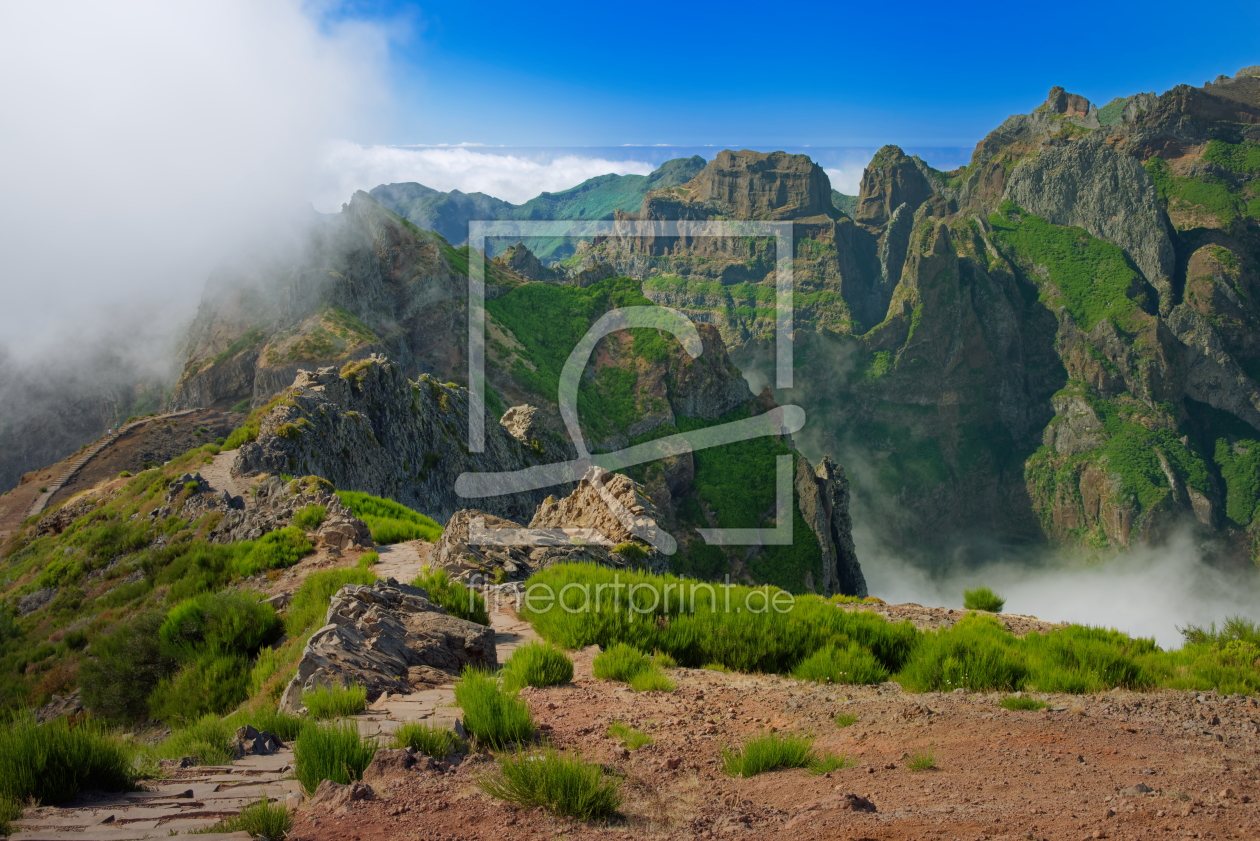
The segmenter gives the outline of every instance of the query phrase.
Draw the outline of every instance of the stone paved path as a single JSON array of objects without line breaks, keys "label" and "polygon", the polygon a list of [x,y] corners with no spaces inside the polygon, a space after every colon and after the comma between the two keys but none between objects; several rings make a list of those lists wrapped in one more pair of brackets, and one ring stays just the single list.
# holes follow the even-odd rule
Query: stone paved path
[{"label": "stone paved path", "polygon": [[[17,841],[134,841],[204,830],[264,796],[295,806],[302,801],[299,784],[292,776],[293,752],[288,748],[271,756],[251,756],[227,766],[205,766],[174,771],[170,779],[142,783],[151,791],[127,793],[83,793],[77,800],[61,806],[28,809],[23,818],[13,823]],[[454,684],[447,685],[408,695],[383,695],[364,714],[353,717],[362,735],[378,737],[383,745],[402,722],[423,721],[450,726],[462,713],[455,705]],[[511,599],[488,603],[499,663],[503,664],[517,647],[537,637],[530,625],[516,617]],[[375,568],[379,575],[409,582],[418,572],[428,544],[417,542],[381,548],[382,562]],[[248,839],[245,833],[198,835],[210,839]]]}]

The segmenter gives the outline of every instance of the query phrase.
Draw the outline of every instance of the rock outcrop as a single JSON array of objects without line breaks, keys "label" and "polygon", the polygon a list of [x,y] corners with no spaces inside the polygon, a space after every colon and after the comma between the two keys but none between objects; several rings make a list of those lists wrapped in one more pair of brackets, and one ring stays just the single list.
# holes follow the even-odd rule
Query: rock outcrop
[{"label": "rock outcrop", "polygon": [[606,492],[633,517],[637,528],[647,533],[658,530],[656,508],[643,487],[626,476],[592,467],[568,497],[557,500],[549,496],[538,508],[526,529],[480,510],[460,510],[448,522],[431,555],[433,565],[460,581],[518,581],[555,564],[588,562],[613,567],[636,567],[658,572],[668,571],[668,558],[646,543],[621,522],[602,496]]},{"label": "rock outcrop", "polygon": [[710,206],[723,215],[735,218],[777,220],[825,215],[832,210],[830,181],[821,167],[804,155],[793,155],[782,152],[763,153],[746,150],[725,150],[718,153],[695,178],[672,192],[686,197],[686,201]]},{"label": "rock outcrop", "polygon": [[[330,481],[335,487],[389,497],[442,522],[471,501],[456,496],[455,479],[464,472],[500,472],[518,470],[541,462],[541,456],[493,421],[485,424],[485,452],[468,452],[469,392],[422,376],[419,382],[408,381],[400,366],[377,355],[341,369],[325,368],[316,372],[302,371],[284,397],[262,421],[257,441],[241,446],[232,472],[242,475],[265,473],[311,474]],[[541,490],[484,499],[480,503],[486,511],[525,523],[545,494]]]},{"label": "rock outcrop", "polygon": [[852,536],[852,523],[849,511],[850,487],[843,468],[828,457],[824,457],[816,467],[811,468],[806,458],[798,457],[794,483],[799,500],[799,509],[803,518],[817,537],[822,557],[822,576],[815,586],[816,591],[826,596],[840,593],[851,596],[866,597],[868,593],[865,578],[858,560]]},{"label": "rock outcrop", "polygon": [[391,579],[375,582],[372,586],[346,585],[332,598],[324,623],[311,637],[304,650],[296,674],[286,688],[280,702],[281,709],[295,712],[302,709],[302,694],[322,686],[357,684],[367,689],[370,700],[375,700],[383,692],[404,693],[454,679],[467,664],[492,668],[498,665],[492,629],[450,615],[441,607],[430,601],[424,589],[399,584]]}]

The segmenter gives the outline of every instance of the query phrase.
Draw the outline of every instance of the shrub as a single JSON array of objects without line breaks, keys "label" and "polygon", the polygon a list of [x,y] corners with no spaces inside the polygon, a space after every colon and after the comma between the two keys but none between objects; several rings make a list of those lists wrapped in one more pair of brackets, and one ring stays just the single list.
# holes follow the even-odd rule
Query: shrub
[{"label": "shrub", "polygon": [[624,542],[615,546],[612,551],[621,555],[626,561],[632,565],[638,565],[643,563],[647,557],[647,552],[640,546],[632,542]]},{"label": "shrub", "polygon": [[927,748],[917,749],[909,753],[905,760],[907,767],[912,771],[932,770],[938,767],[937,762],[937,758],[934,749],[934,744],[930,744]]},{"label": "shrub", "polygon": [[809,766],[815,759],[812,749],[813,735],[779,734],[771,732],[750,737],[740,749],[723,748],[722,753],[723,772],[732,777],[749,777],[781,767],[792,768]]},{"label": "shrub", "polygon": [[295,775],[306,794],[312,794],[322,780],[327,779],[340,784],[346,784],[361,778],[363,771],[371,761],[377,749],[376,740],[362,738],[354,722],[322,722],[306,726],[294,742],[295,762]]},{"label": "shrub", "polygon": [[670,669],[677,668],[678,664],[674,657],[667,652],[663,652],[658,649],[653,655],[653,660],[657,666],[663,669]]},{"label": "shrub", "polygon": [[362,712],[366,706],[366,688],[352,683],[345,687],[335,684],[327,687],[321,686],[313,692],[305,692],[302,697],[302,703],[308,713],[317,719],[340,718]]},{"label": "shrub", "polygon": [[98,639],[91,645],[90,656],[81,663],[78,678],[85,706],[96,715],[110,722],[131,723],[147,713],[147,697],[160,680],[175,671],[177,662],[173,656],[163,653],[158,634],[164,620],[160,612],[141,613],[111,633]]},{"label": "shrub", "polygon": [[996,594],[988,587],[980,587],[964,591],[964,608],[968,610],[975,610],[993,613],[1001,613],[1005,604],[1005,598]]},{"label": "shrub", "polygon": [[530,739],[534,732],[534,725],[528,705],[514,694],[503,691],[494,678],[486,672],[470,666],[464,669],[461,680],[455,687],[456,703],[463,710],[465,727],[479,742],[500,750],[510,743],[521,743]]},{"label": "shrub", "polygon": [[249,664],[245,657],[211,650],[201,654],[174,676],[162,679],[150,695],[148,704],[151,717],[170,722],[183,722],[195,720],[208,713],[224,714],[237,706],[249,696],[250,673]]},{"label": "shrub", "polygon": [[[665,652],[686,668],[716,663],[734,671],[787,673],[802,659],[828,644],[846,648],[853,641],[869,650],[891,673],[901,667],[921,635],[908,621],[893,625],[871,611],[842,611],[818,596],[796,596],[791,610],[749,613],[744,604],[759,606],[770,600],[788,595],[772,588],[725,587],[639,571],[615,570],[590,564],[557,564],[529,578],[530,588],[545,584],[564,606],[534,609],[530,599],[523,603],[522,614],[543,638],[567,650],[596,644],[606,649],[623,642],[639,650]],[[628,610],[632,598],[636,613]]]},{"label": "shrub", "polygon": [[295,513],[292,524],[308,531],[314,531],[324,522],[327,516],[327,507],[322,505],[311,504],[304,507]]},{"label": "shrub", "polygon": [[540,752],[528,754],[521,751],[499,757],[497,774],[482,775],[477,780],[478,787],[487,794],[525,808],[544,808],[557,815],[585,820],[606,818],[615,813],[622,803],[619,780],[607,775],[600,765],[584,762],[579,756],[547,749]]},{"label": "shrub", "polygon": [[129,471],[123,470],[118,475],[119,478],[130,478],[133,474]]},{"label": "shrub", "polygon": [[491,625],[483,597],[473,589],[451,580],[444,569],[432,570],[428,567],[424,567],[421,573],[410,584],[426,590],[431,601],[442,606],[451,615],[486,626]]},{"label": "shrub", "polygon": [[131,752],[119,738],[109,733],[103,724],[88,719],[72,725],[68,719],[60,718],[41,725],[27,712],[15,716],[0,727],[0,810],[5,802],[20,804],[31,798],[46,806],[72,799],[84,787],[111,791],[130,791],[136,787]]},{"label": "shrub", "polygon": [[621,721],[615,721],[609,727],[607,733],[609,737],[621,742],[624,747],[632,751],[652,743],[651,736]]},{"label": "shrub", "polygon": [[327,613],[332,596],[347,584],[370,585],[378,579],[374,573],[354,568],[341,568],[312,573],[303,582],[286,611],[285,622],[286,633],[291,637],[301,636],[313,628],[321,626]]},{"label": "shrub", "polygon": [[394,501],[355,491],[337,491],[337,494],[354,515],[368,525],[374,542],[383,545],[420,539],[435,543],[441,536],[443,528],[432,519]]},{"label": "shrub", "polygon": [[1000,707],[1008,710],[1017,711],[1032,711],[1044,709],[1050,706],[1048,702],[1034,697],[1025,695],[1021,696],[1008,695],[1002,698],[999,703]]},{"label": "shrub", "polygon": [[235,572],[243,577],[250,577],[266,570],[286,568],[295,564],[315,550],[301,528],[294,526],[289,526],[269,533],[253,543],[251,549],[235,560]]},{"label": "shrub", "polygon": [[544,687],[569,682],[573,676],[573,663],[564,653],[547,643],[539,641],[534,641],[519,647],[513,652],[502,670],[503,685],[511,691],[516,691],[525,686]]},{"label": "shrub", "polygon": [[828,644],[801,661],[792,671],[792,676],[797,679],[818,683],[858,684],[877,684],[886,681],[889,676],[887,669],[868,651],[856,643],[852,643],[844,649]]},{"label": "shrub", "polygon": [[905,667],[897,674],[897,680],[907,689],[914,692],[947,691],[962,687],[980,691],[1015,691],[1023,688],[1028,676],[1028,666],[1018,650],[1015,638],[1004,629],[996,618],[988,615],[969,614],[951,628],[927,633]]},{"label": "shrub", "polygon": [[219,651],[230,654],[253,655],[262,645],[278,638],[284,626],[272,606],[263,602],[256,596],[237,591],[224,591],[216,593],[205,593],[179,603],[167,615],[159,631],[159,639],[171,655],[207,650]]},{"label": "shrub", "polygon": [[461,740],[449,729],[434,726],[421,722],[409,722],[402,725],[394,732],[391,747],[395,749],[410,748],[432,758],[441,759],[452,753],[461,751],[463,747]]}]

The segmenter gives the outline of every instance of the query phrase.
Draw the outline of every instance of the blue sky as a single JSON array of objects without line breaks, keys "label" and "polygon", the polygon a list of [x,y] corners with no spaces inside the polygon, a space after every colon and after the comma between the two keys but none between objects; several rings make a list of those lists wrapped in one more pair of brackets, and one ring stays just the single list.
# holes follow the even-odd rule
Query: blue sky
[{"label": "blue sky", "polygon": [[512,146],[618,146],[622,144],[878,146],[889,142],[913,146],[971,146],[1009,114],[1028,112],[1055,83],[1103,104],[1115,96],[1205,81],[1260,61],[1260,2],[1215,2],[1205,8],[1165,2],[949,3],[643,3],[639,4],[466,2],[418,3],[362,0],[341,6],[331,18],[373,21],[391,34],[389,76],[394,113],[357,142],[400,144],[478,143]]}]

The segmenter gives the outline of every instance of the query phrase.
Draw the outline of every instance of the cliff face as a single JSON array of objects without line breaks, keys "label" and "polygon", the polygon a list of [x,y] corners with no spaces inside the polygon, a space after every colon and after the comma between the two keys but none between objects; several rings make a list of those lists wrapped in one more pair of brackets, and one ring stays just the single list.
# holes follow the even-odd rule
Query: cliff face
[{"label": "cliff face", "polygon": [[[855,470],[854,500],[876,531],[906,551],[999,541],[1049,541],[1115,547],[1159,539],[1184,523],[1218,535],[1243,554],[1250,552],[1258,498],[1239,472],[1252,469],[1252,441],[1260,440],[1260,333],[1260,127],[1260,80],[1245,71],[1205,86],[1120,98],[1102,108],[1058,87],[1030,114],[1012,116],[977,145],[969,166],[943,173],[891,146],[880,150],[865,172],[852,218],[814,218],[807,178],[797,191],[781,190],[782,174],[741,153],[728,153],[688,185],[648,196],[636,218],[795,218],[796,390],[775,397],[805,406],[812,419],[798,438],[812,454],[837,453]],[[761,366],[771,355],[773,263],[759,243],[639,238],[597,241],[583,256],[644,279],[644,294],[717,326],[738,364]],[[725,185],[737,185],[747,201],[723,201]]]},{"label": "cliff face", "polygon": [[[340,489],[357,490],[393,499],[442,521],[470,503],[454,493],[455,481],[463,472],[501,472],[521,469],[541,462],[538,454],[496,424],[487,424],[484,453],[468,453],[468,391],[423,376],[417,383],[407,379],[400,366],[377,356],[338,369],[325,367],[316,372],[302,371],[282,399],[263,419],[256,442],[242,445],[233,466],[233,474],[253,475],[261,472],[320,476]],[[475,501],[479,508],[507,519],[526,523],[546,494],[536,491]]]}]

